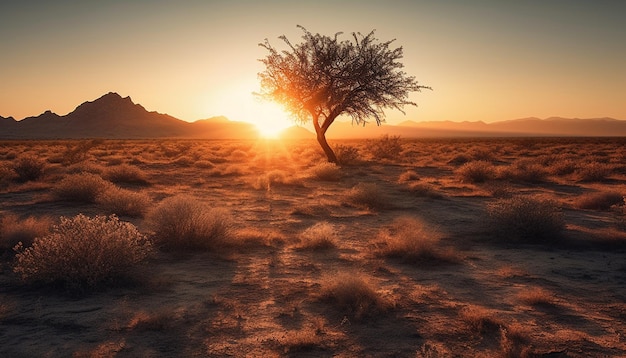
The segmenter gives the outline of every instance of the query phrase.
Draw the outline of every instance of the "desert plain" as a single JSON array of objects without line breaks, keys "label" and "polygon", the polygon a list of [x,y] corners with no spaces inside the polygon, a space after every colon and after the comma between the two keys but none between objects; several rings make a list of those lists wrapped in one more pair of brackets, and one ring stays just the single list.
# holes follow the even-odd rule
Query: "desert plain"
[{"label": "desert plain", "polygon": [[[341,165],[329,164],[314,140],[92,140],[0,141],[0,357],[626,357],[626,147],[624,138],[517,138],[413,139],[383,137],[369,140],[331,141]],[[152,248],[145,258],[99,281],[71,281],[43,264],[29,277],[29,261],[18,259],[42,238],[53,238],[62,218],[71,219],[81,214],[87,218],[104,217],[130,223]],[[63,254],[53,257],[40,256],[32,265],[67,257]],[[181,242],[186,234],[201,243]],[[187,222],[188,228],[174,228],[176,222]],[[77,234],[69,240],[87,240]]]}]

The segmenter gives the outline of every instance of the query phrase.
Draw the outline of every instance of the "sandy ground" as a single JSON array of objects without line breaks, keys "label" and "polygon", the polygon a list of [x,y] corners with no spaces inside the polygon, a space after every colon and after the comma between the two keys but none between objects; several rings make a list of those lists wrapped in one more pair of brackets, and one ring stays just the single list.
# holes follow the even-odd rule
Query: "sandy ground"
[{"label": "sandy ground", "polygon": [[[128,187],[149,193],[155,202],[182,192],[231,211],[240,233],[252,232],[262,240],[225,252],[158,253],[139,273],[141,284],[123,285],[79,296],[44,287],[24,286],[12,271],[11,253],[5,253],[0,278],[0,357],[355,357],[512,357],[516,356],[577,357],[626,357],[626,250],[622,207],[605,210],[577,210],[573,204],[582,193],[604,190],[626,192],[624,147],[612,142],[600,142],[615,168],[606,180],[583,183],[571,175],[549,177],[538,183],[504,181],[507,192],[557,200],[564,214],[566,243],[557,245],[512,243],[504,233],[494,239],[485,208],[496,199],[489,191],[492,184],[461,182],[449,159],[459,153],[469,153],[474,148],[513,148],[492,161],[509,164],[521,156],[533,158],[542,153],[568,148],[581,157],[592,154],[579,143],[543,140],[530,152],[525,144],[492,141],[458,142],[442,140],[405,144],[405,154],[401,160],[367,160],[363,163],[342,168],[343,178],[327,181],[309,176],[307,170],[321,160],[317,151],[308,160],[306,150],[292,150],[275,143],[269,148],[257,143],[200,143],[206,154],[227,159],[211,168],[199,168],[178,157],[164,158],[154,149],[172,143],[136,142],[101,143],[86,160],[108,166],[114,157],[143,169],[150,185]],[[9,184],[0,191],[0,213],[55,217],[102,213],[97,205],[69,203],[50,199],[48,194],[57,179],[65,175],[66,166],[58,163],[40,183]],[[379,235],[399,217],[409,217],[423,224],[425,234],[438,237],[438,248],[455,252],[456,263],[409,263],[375,254]],[[384,311],[355,315],[322,298],[323,284],[345,273],[365,279],[388,306]],[[339,238],[336,249],[299,250],[299,236],[306,228],[323,221],[333,225]],[[377,184],[389,204],[386,208],[370,209],[350,204],[345,198],[350,189],[360,182]],[[257,188],[254,181],[277,168],[298,182]],[[1,150],[38,150],[52,156],[54,143],[5,143]],[[413,180],[431,188],[428,194],[411,192],[398,177],[410,169],[419,177]],[[143,218],[123,218],[146,230]],[[541,295],[539,304],[527,298],[530,291]],[[234,158],[232,147],[246,154]],[[582,143],[598,149],[598,143]],[[365,146],[363,141],[349,145]]]}]

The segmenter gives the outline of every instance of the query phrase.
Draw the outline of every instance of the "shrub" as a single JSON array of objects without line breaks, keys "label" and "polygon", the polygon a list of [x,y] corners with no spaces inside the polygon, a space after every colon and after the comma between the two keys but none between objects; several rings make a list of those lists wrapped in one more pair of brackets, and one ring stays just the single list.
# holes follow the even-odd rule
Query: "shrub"
[{"label": "shrub", "polygon": [[109,212],[120,216],[143,217],[148,210],[151,204],[151,199],[147,194],[140,192],[136,192],[126,189],[120,188],[116,186],[111,186],[97,196],[96,201],[103,209]]},{"label": "shrub", "polygon": [[105,178],[115,183],[120,183],[137,184],[144,185],[149,183],[144,172],[140,169],[138,167],[126,164],[122,164],[120,165],[114,166],[107,169],[104,175]]},{"label": "shrub", "polygon": [[464,163],[461,167],[457,169],[456,173],[459,178],[462,182],[469,183],[481,183],[495,178],[495,170],[493,164],[489,162],[481,160]]},{"label": "shrub", "polygon": [[612,166],[607,164],[595,162],[589,162],[578,168],[577,173],[581,181],[592,182],[596,182],[606,180],[613,172]]},{"label": "shrub", "polygon": [[384,230],[379,233],[379,240],[376,246],[377,255],[393,258],[398,258],[405,262],[415,264],[453,263],[459,260],[458,255],[449,249],[442,249],[439,245],[439,238],[431,232],[428,232],[421,223],[412,218],[405,217],[396,219],[393,223],[391,230]]},{"label": "shrub", "polygon": [[20,242],[26,247],[31,246],[35,238],[48,234],[52,226],[52,219],[48,217],[41,217],[39,218],[31,216],[25,219],[20,219],[17,215],[9,214],[0,219],[0,250],[7,250],[11,249]]},{"label": "shrub", "polygon": [[624,203],[624,196],[617,192],[598,192],[596,193],[590,193],[582,195],[575,200],[574,206],[579,209],[600,210],[609,210],[612,206]]},{"label": "shrub", "polygon": [[97,174],[86,173],[70,174],[64,178],[52,188],[52,192],[55,197],[62,200],[87,203],[95,203],[98,195],[109,189],[114,185],[110,182],[105,180]]},{"label": "shrub", "polygon": [[46,167],[46,162],[34,156],[28,155],[27,156],[21,157],[14,163],[13,169],[17,175],[16,180],[20,182],[35,181],[42,177],[45,171]]},{"label": "shrub", "polygon": [[555,299],[554,294],[540,287],[533,287],[519,292],[517,296],[519,300],[529,305],[536,306],[550,306],[555,304]]},{"label": "shrub", "polygon": [[327,181],[336,181],[340,180],[342,176],[342,172],[340,168],[336,165],[328,162],[323,162],[325,163],[320,163],[309,169],[309,176],[320,180]]},{"label": "shrub", "polygon": [[96,288],[130,276],[136,266],[147,258],[152,253],[152,244],[132,224],[120,221],[116,216],[98,216],[90,218],[80,214],[72,218],[62,217],[59,225],[54,226],[51,234],[34,240],[31,248],[17,248],[15,271],[27,283],[57,284],[73,291],[83,291]]},{"label": "shrub", "polygon": [[413,170],[409,170],[400,174],[398,181],[400,183],[404,183],[412,181],[416,181],[420,179],[419,175],[414,171]]},{"label": "shrub", "polygon": [[532,162],[528,160],[519,160],[512,165],[501,172],[501,176],[506,179],[531,183],[540,183],[546,180],[548,173],[547,169],[540,164]]},{"label": "shrub", "polygon": [[336,247],[336,243],[338,239],[336,230],[335,230],[334,226],[326,222],[320,222],[308,228],[300,234],[300,238],[301,242],[300,247],[304,249],[323,250]]},{"label": "shrub", "polygon": [[190,196],[184,195],[177,195],[164,200],[147,215],[149,225],[154,231],[156,242],[165,249],[174,250],[191,250],[195,249],[206,250],[214,250],[233,243],[233,224],[231,216],[224,210],[213,207]]},{"label": "shrub", "polygon": [[391,159],[399,157],[403,149],[400,136],[392,136],[385,134],[375,140],[368,140],[368,148],[373,157],[377,159]]},{"label": "shrub", "polygon": [[346,197],[348,202],[358,206],[363,206],[369,209],[383,209],[389,207],[388,199],[377,185],[372,183],[359,183],[349,190]]},{"label": "shrub", "polygon": [[499,332],[501,328],[504,324],[498,320],[485,308],[477,306],[465,306],[460,312],[460,317],[462,321],[466,323],[470,331],[474,333],[479,333],[483,335],[493,335]]},{"label": "shrub", "polygon": [[393,306],[392,302],[382,297],[376,290],[373,284],[367,279],[358,274],[344,272],[329,277],[325,277],[322,283],[320,298],[323,300],[331,303],[345,314],[357,319],[375,316],[388,310]]},{"label": "shrub", "polygon": [[530,243],[553,242],[559,239],[565,226],[563,216],[556,204],[550,201],[542,201],[526,197],[519,196],[511,198],[500,199],[488,206],[488,213],[491,219],[490,222],[494,231],[499,234],[504,235]]},{"label": "shrub", "polygon": [[359,153],[358,148],[352,146],[339,144],[335,146],[334,151],[336,155],[339,164],[344,165],[352,165],[357,163],[359,159]]}]

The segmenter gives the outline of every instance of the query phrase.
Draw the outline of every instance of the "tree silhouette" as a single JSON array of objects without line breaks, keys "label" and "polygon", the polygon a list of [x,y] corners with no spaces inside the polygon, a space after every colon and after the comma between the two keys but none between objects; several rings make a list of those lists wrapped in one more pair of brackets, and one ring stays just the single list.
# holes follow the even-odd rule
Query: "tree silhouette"
[{"label": "tree silhouette", "polygon": [[279,52],[267,39],[259,45],[270,51],[267,57],[259,60],[267,67],[259,75],[261,90],[259,96],[282,104],[295,118],[297,122],[305,123],[311,120],[315,129],[318,141],[330,162],[337,163],[336,155],[328,144],[324,134],[339,115],[349,115],[354,123],[364,125],[373,117],[378,125],[384,122],[384,108],[398,109],[403,113],[404,105],[417,105],[408,99],[409,92],[431,88],[419,85],[415,79],[402,71],[403,64],[397,61],[403,56],[402,47],[389,48],[394,41],[380,42],[374,37],[374,30],[365,36],[360,33],[352,33],[352,40],[339,40],[340,32],[333,37],[317,34],[313,34],[303,27],[297,26],[304,31],[303,42],[294,45],[284,35],[279,37],[289,48]]}]

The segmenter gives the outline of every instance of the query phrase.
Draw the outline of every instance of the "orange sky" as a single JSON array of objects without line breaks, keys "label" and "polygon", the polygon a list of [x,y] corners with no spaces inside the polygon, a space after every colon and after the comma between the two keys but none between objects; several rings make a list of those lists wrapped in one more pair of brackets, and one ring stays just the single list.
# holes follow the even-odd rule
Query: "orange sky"
[{"label": "orange sky", "polygon": [[532,116],[541,117],[559,116],[584,118],[601,117],[626,118],[626,2],[617,0],[581,1],[574,0],[480,1],[455,0],[441,1],[388,1],[324,0],[305,2],[279,1],[157,1],[26,1],[0,4],[0,116],[22,119],[49,110],[64,116],[83,101],[91,101],[110,91],[128,96],[148,109],[191,121],[221,115],[234,120],[259,121],[282,116],[279,112],[257,103],[250,93],[258,89],[257,73],[262,69],[258,59],[265,55],[265,50],[257,45],[266,38],[279,45],[278,35],[286,34],[294,43],[300,39],[299,23],[313,32],[328,34],[357,31],[367,33],[374,28],[380,40],[396,38],[396,44],[404,47],[404,70],[435,90],[411,95],[420,107],[407,109],[407,116],[392,111],[387,113],[388,122],[441,120],[498,121]]}]

